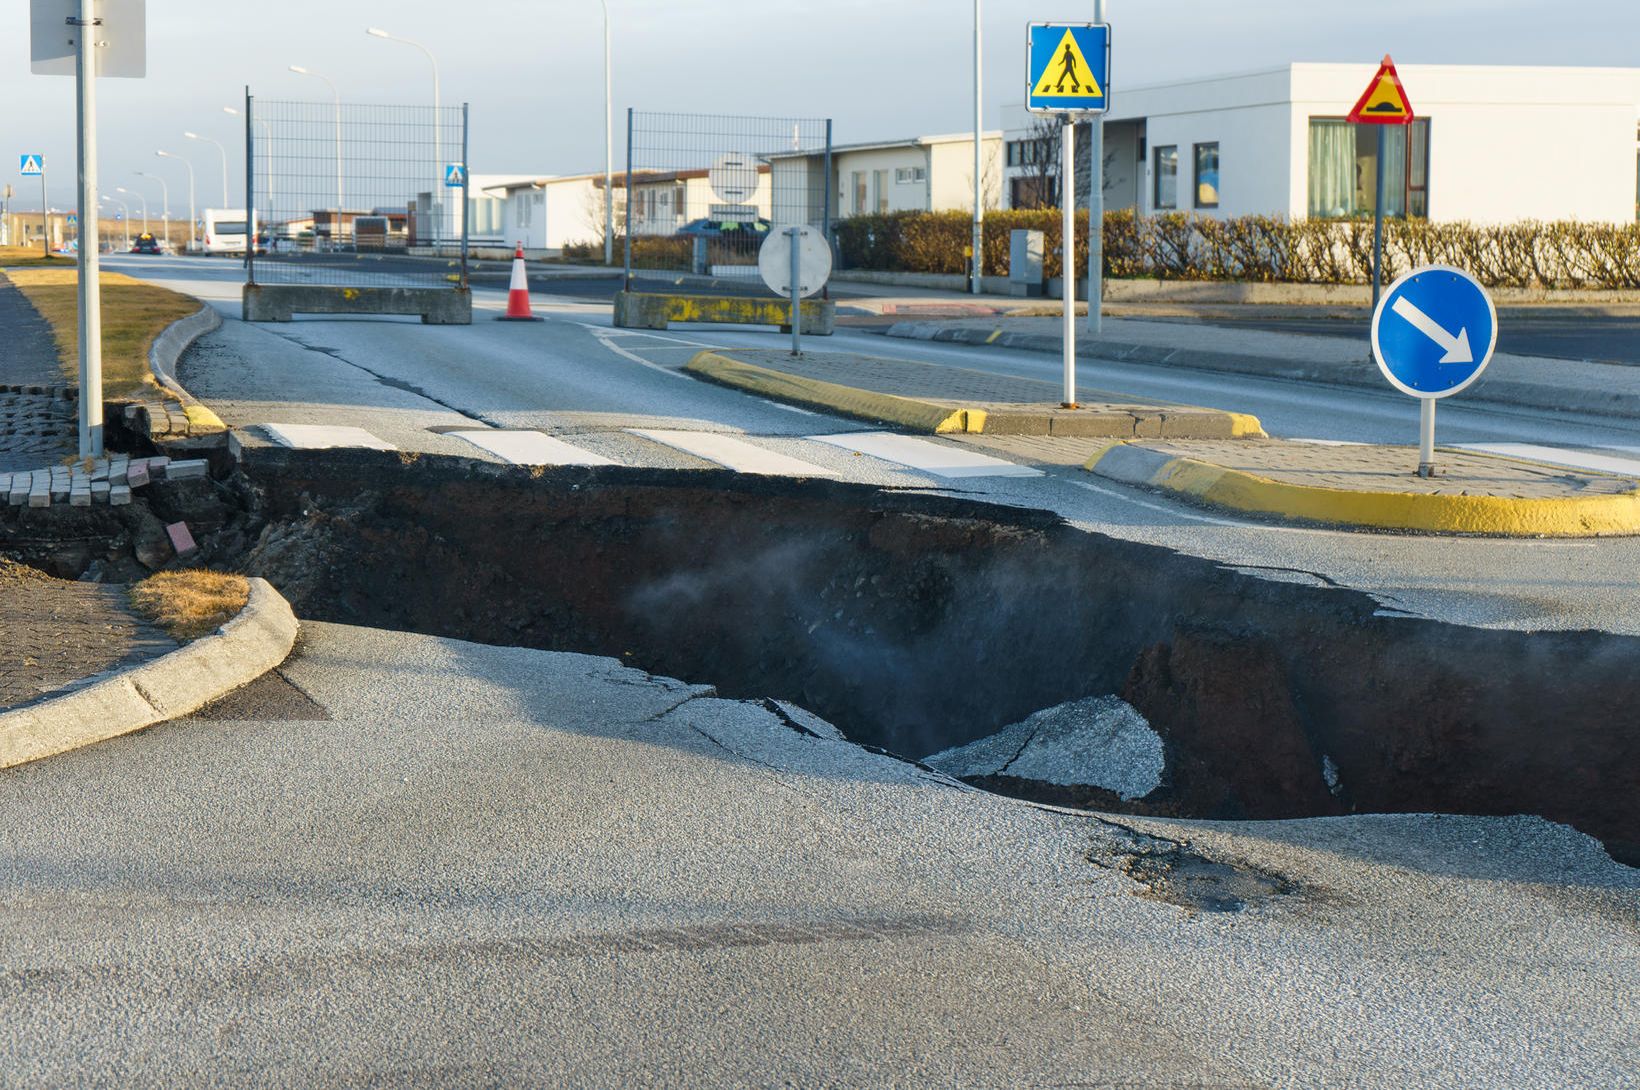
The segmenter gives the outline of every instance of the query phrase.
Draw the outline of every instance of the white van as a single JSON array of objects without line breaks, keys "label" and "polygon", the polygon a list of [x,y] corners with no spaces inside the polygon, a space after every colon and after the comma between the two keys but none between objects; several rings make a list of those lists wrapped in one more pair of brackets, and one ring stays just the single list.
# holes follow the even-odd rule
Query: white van
[{"label": "white van", "polygon": [[227,254],[244,255],[247,247],[247,215],[245,209],[216,209],[206,208],[204,212],[204,235],[201,248],[205,254]]}]

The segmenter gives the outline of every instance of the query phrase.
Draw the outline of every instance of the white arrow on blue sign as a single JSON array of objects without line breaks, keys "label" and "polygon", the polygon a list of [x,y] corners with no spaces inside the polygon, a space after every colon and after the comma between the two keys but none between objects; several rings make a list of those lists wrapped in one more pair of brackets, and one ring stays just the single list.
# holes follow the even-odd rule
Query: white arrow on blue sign
[{"label": "white arrow on blue sign", "polygon": [[1494,304],[1481,284],[1467,272],[1446,266],[1423,266],[1402,276],[1384,293],[1372,319],[1371,340],[1374,357],[1386,379],[1404,394],[1423,399],[1443,398],[1460,392],[1478,379],[1493,356],[1497,337],[1497,318]]},{"label": "white arrow on blue sign", "polygon": [[20,173],[25,176],[35,176],[43,174],[43,156],[36,154],[23,154],[19,155],[20,163]]}]

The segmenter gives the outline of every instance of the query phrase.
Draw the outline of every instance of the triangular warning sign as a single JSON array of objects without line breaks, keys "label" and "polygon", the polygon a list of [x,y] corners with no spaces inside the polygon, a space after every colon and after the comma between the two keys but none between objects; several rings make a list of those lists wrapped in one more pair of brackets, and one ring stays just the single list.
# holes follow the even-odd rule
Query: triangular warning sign
[{"label": "triangular warning sign", "polygon": [[1377,72],[1347,118],[1351,123],[1378,124],[1410,124],[1414,118],[1413,110],[1390,57],[1386,54]]},{"label": "triangular warning sign", "polygon": [[1032,95],[1038,97],[1103,99],[1104,93],[1094,77],[1093,72],[1071,29],[1067,28],[1059,44],[1054,47],[1051,60],[1039,81],[1032,91]]}]

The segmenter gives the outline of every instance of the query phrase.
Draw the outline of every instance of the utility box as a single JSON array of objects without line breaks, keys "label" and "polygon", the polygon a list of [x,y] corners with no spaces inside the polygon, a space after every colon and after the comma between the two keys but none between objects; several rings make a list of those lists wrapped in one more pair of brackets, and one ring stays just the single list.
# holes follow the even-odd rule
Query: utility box
[{"label": "utility box", "polygon": [[1037,230],[1015,229],[1010,232],[1010,254],[1009,275],[1010,295],[1017,297],[1035,297],[1043,295],[1045,245],[1043,232]]}]

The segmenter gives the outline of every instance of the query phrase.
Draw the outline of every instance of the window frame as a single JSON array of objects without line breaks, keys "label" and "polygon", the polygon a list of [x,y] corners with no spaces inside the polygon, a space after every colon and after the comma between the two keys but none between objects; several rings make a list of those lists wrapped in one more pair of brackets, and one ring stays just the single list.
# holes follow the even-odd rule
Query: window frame
[{"label": "window frame", "polygon": [[[1178,207],[1178,144],[1156,145],[1151,149],[1153,170],[1152,187],[1152,209],[1159,211],[1175,211]],[[1163,204],[1161,200],[1161,188],[1163,176],[1162,161],[1164,153],[1171,153],[1172,160],[1173,198],[1170,203]]]},{"label": "window frame", "polygon": [[[1428,220],[1430,181],[1432,172],[1433,124],[1428,116],[1415,117],[1411,123],[1400,127],[1405,130],[1406,145],[1403,156],[1403,177],[1401,183],[1401,205],[1404,210],[1400,215],[1389,215],[1385,218],[1416,219]],[[1361,129],[1373,129],[1374,125],[1358,123],[1351,124],[1347,116],[1311,114],[1306,118],[1306,150],[1309,142],[1309,135],[1316,122],[1330,122],[1350,124],[1352,135],[1359,141]],[[1413,133],[1422,133],[1423,180],[1421,185],[1413,185]],[[1320,219],[1344,219],[1351,218],[1318,214],[1306,208],[1306,217]],[[1305,188],[1309,189],[1311,165],[1306,151]],[[1421,199],[1422,212],[1414,215],[1415,196]],[[1371,215],[1370,210],[1358,210],[1355,215]],[[1381,168],[1374,155],[1375,170]]]},{"label": "window frame", "polygon": [[[1221,201],[1219,178],[1220,174],[1220,140],[1192,143],[1193,186],[1192,195],[1192,206],[1196,209],[1216,209],[1220,207]],[[1206,149],[1212,149],[1215,199],[1210,202],[1202,201],[1202,169],[1201,154]]]}]

